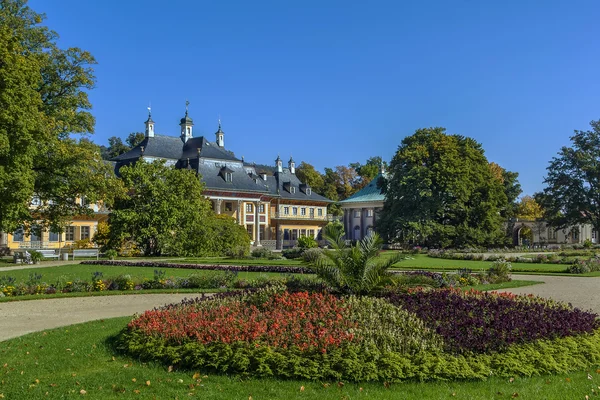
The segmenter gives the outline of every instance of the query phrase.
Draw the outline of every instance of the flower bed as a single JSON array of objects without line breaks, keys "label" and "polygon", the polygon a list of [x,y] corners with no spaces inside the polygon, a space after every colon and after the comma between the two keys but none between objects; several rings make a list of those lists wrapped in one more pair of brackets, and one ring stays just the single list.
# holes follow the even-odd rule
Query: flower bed
[{"label": "flower bed", "polygon": [[[485,378],[491,375],[508,376],[563,372],[600,363],[600,331],[595,314],[573,310],[563,305],[532,298],[491,295],[471,292],[454,297],[451,291],[441,291],[442,295],[430,297],[423,291],[385,298],[359,297],[336,297],[327,294],[289,293],[276,288],[268,288],[250,293],[225,294],[182,303],[147,312],[135,318],[122,332],[117,342],[118,349],[144,360],[155,360],[177,367],[246,375],[363,381],[375,380],[394,381],[409,379],[442,379]],[[469,318],[459,315],[467,310],[476,314],[475,306],[485,308],[484,317],[505,319],[511,311],[521,317],[528,313],[541,313],[529,320],[532,324],[549,317],[551,322],[536,330],[533,335],[521,324],[518,329],[502,329],[494,324],[479,337],[487,344],[481,349],[475,340],[459,340],[460,346],[454,346],[451,341],[471,331],[480,331],[480,326],[468,325],[479,317]],[[435,307],[451,310],[435,316],[441,319],[438,325],[431,323],[435,319],[423,317]],[[504,335],[503,345],[494,347],[490,344],[496,334]],[[414,312],[399,306],[400,301],[412,305]],[[505,321],[506,326],[516,323],[516,317]],[[458,317],[451,315],[456,308],[460,311]],[[437,304],[438,299],[445,299],[447,304]],[[508,340],[508,333],[518,339]],[[438,330],[440,324],[447,329]]]},{"label": "flower bed", "polygon": [[513,344],[526,343],[541,339],[550,339],[592,332],[600,327],[596,314],[568,307],[563,304],[531,296],[516,296],[508,293],[502,294],[473,291],[465,292],[453,289],[443,289],[432,291],[416,290],[405,293],[392,293],[387,297],[390,302],[413,312],[429,326],[444,338],[445,346],[448,351],[459,353],[475,352],[480,353],[504,350]]},{"label": "flower bed", "polygon": [[304,267],[287,266],[251,265],[211,265],[189,264],[180,264],[161,262],[144,261],[132,262],[124,261],[91,260],[87,261],[83,261],[79,264],[113,266],[138,267],[167,268],[173,268],[197,270],[213,270],[226,271],[249,272],[270,272],[279,273],[302,274],[312,274],[313,272],[310,268]]}]

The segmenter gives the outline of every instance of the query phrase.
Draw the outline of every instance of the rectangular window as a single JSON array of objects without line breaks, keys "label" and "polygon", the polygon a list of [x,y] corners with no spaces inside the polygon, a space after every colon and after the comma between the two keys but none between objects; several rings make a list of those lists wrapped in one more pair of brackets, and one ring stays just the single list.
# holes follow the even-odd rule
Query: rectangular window
[{"label": "rectangular window", "polygon": [[225,205],[225,211],[231,212],[233,210],[232,203],[230,202],[226,202]]},{"label": "rectangular window", "polygon": [[82,240],[85,239],[89,239],[90,237],[90,227],[88,226],[81,226],[80,231],[80,237]]},{"label": "rectangular window", "polygon": [[284,207],[284,215],[289,215],[289,207]]},{"label": "rectangular window", "polygon": [[50,231],[49,234],[49,241],[51,242],[55,242],[59,241],[59,234],[55,232]]},{"label": "rectangular window", "polygon": [[302,237],[306,236],[307,230],[305,229],[301,229],[300,232],[300,236]]},{"label": "rectangular window", "polygon": [[314,229],[309,229],[308,232],[308,236],[312,238],[316,237],[315,236],[315,232]]},{"label": "rectangular window", "polygon": [[320,208],[316,210],[318,211],[318,216],[321,217],[323,216],[323,210],[324,209]]},{"label": "rectangular window", "polygon": [[290,240],[297,240],[298,238],[298,230],[296,229],[291,229],[290,232]]},{"label": "rectangular window", "polygon": [[265,212],[265,208],[264,204],[259,204],[259,213],[263,213]]},{"label": "rectangular window", "polygon": [[354,217],[356,218],[361,217],[361,211],[359,210],[355,210],[354,213]]},{"label": "rectangular window", "polygon": [[373,217],[373,209],[370,209],[366,210],[366,216],[369,217]]},{"label": "rectangular window", "polygon": [[227,172],[225,173],[226,181],[228,182],[232,182],[232,174],[231,172]]},{"label": "rectangular window", "polygon": [[292,210],[293,215],[298,215],[298,209],[297,207],[293,207]]},{"label": "rectangular window", "polygon": [[290,230],[288,229],[284,229],[284,240],[290,240]]},{"label": "rectangular window", "polygon": [[296,188],[293,186],[291,186],[290,189],[290,193],[296,193]]},{"label": "rectangular window", "polygon": [[246,213],[252,213],[253,211],[253,205],[250,203],[246,203]]},{"label": "rectangular window", "polygon": [[301,208],[301,215],[304,216],[306,215],[306,208],[302,207],[304,208]]},{"label": "rectangular window", "polygon": [[247,225],[246,228],[251,240],[255,239],[254,238],[254,225]]},{"label": "rectangular window", "polygon": [[315,209],[314,208],[310,208],[310,216],[311,218],[314,217],[315,213]]},{"label": "rectangular window", "polygon": [[31,243],[32,242],[37,242],[41,241],[41,236],[40,227],[35,225],[31,227],[30,236]]},{"label": "rectangular window", "polygon": [[548,228],[548,238],[551,239],[556,239],[556,230],[555,230],[552,228]]},{"label": "rectangular window", "polygon": [[22,227],[20,228],[13,232],[13,242],[22,242],[24,238],[24,230]]},{"label": "rectangular window", "polygon": [[75,227],[73,226],[67,226],[65,230],[65,241],[74,241],[75,239]]}]

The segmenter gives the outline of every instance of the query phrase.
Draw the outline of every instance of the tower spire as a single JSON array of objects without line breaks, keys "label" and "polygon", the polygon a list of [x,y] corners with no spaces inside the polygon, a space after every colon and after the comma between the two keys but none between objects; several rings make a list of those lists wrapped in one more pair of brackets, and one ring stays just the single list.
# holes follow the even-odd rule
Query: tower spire
[{"label": "tower spire", "polygon": [[186,107],[185,116],[180,120],[181,134],[181,138],[184,143],[188,140],[193,137],[192,128],[193,130],[193,120],[188,116],[189,106],[190,102],[186,99]]},{"label": "tower spire", "polygon": [[147,108],[148,112],[148,118],[145,122],[145,136],[148,137],[154,137],[154,121],[152,120],[151,113],[151,106],[150,104]]},{"label": "tower spire", "polygon": [[221,124],[221,119],[219,115],[218,122],[218,129],[216,133],[215,131],[216,144],[220,147],[224,147],[224,132],[222,131]]}]

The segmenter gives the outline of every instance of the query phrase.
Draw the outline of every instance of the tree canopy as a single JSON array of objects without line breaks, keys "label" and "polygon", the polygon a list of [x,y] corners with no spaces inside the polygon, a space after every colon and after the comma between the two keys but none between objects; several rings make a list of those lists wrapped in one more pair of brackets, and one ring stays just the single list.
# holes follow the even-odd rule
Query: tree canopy
[{"label": "tree canopy", "polygon": [[[386,197],[380,228],[389,241],[436,247],[456,247],[504,244],[507,239],[502,225],[506,220],[501,213],[507,209],[508,203],[503,170],[497,168],[489,163],[480,144],[471,138],[458,135],[447,135],[444,128],[420,129],[403,140],[391,163],[386,188]],[[516,184],[514,177],[509,186]]]},{"label": "tree canopy", "polygon": [[110,239],[108,247],[118,249],[125,243],[132,243],[147,256],[164,254],[190,256],[213,255],[222,255],[226,249],[238,246],[249,246],[249,238],[245,229],[228,216],[215,216],[209,200],[202,195],[204,185],[194,171],[166,166],[164,161],[155,161],[150,163],[140,160],[134,164],[120,169],[120,174],[127,193],[116,199],[109,218],[110,226]]},{"label": "tree canopy", "polygon": [[575,130],[571,139],[571,147],[564,146],[550,162],[544,182],[545,186],[542,193],[536,194],[535,198],[544,209],[544,217],[553,227],[563,229],[576,224],[583,223],[591,224],[595,231],[600,231],[600,120],[590,122],[591,130],[583,131]]},{"label": "tree canopy", "polygon": [[[29,8],[24,0],[0,0],[0,189],[0,231],[11,231],[20,225],[29,225],[34,218],[56,218],[48,223],[58,225],[67,216],[83,210],[74,202],[67,202],[59,207],[50,203],[65,196],[101,199],[107,194],[107,185],[99,184],[99,178],[110,175],[110,168],[99,161],[99,149],[84,141],[77,141],[70,138],[73,133],[93,133],[95,123],[87,93],[96,84],[92,67],[96,62],[91,54],[78,48],[61,49],[57,45],[57,34],[41,24],[45,17]],[[30,205],[35,196],[48,206],[32,214]]]}]

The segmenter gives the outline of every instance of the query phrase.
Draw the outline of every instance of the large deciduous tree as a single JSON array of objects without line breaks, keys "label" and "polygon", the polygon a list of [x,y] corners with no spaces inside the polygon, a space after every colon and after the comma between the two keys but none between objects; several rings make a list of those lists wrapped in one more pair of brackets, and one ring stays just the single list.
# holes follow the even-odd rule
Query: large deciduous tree
[{"label": "large deciduous tree", "polygon": [[227,250],[239,246],[249,246],[249,238],[247,232],[230,217],[215,216],[209,201],[202,193],[204,185],[194,171],[166,166],[164,161],[155,161],[150,163],[140,160],[136,164],[120,168],[120,174],[127,193],[116,199],[109,218],[110,226],[110,239],[108,247],[119,249],[123,243],[132,243],[147,256],[164,254],[188,256],[221,255]]},{"label": "large deciduous tree", "polygon": [[500,175],[487,160],[480,144],[471,138],[446,134],[444,128],[420,129],[403,140],[390,165],[389,176],[386,185],[386,198],[380,227],[388,240],[434,247],[460,247],[504,244],[507,239],[502,225],[506,219],[501,215],[508,203],[504,183]]},{"label": "large deciduous tree", "polygon": [[30,203],[34,195],[47,202],[53,202],[69,194],[97,199],[104,197],[106,186],[98,184],[98,178],[109,174],[109,168],[99,162],[98,149],[70,138],[71,133],[93,133],[94,123],[87,91],[95,86],[95,78],[91,66],[96,63],[90,53],[77,48],[60,49],[56,43],[58,35],[41,24],[46,16],[35,12],[28,7],[25,0],[0,0],[0,231],[10,231],[21,225],[31,225],[32,220],[47,217],[57,218],[57,225],[67,216],[79,211],[75,202],[69,202],[31,214]]},{"label": "large deciduous tree", "polygon": [[574,134],[570,139],[572,143],[571,147],[564,146],[552,160],[547,168],[548,173],[544,181],[546,186],[541,193],[535,195],[536,199],[544,209],[544,217],[553,227],[563,229],[580,223],[591,224],[595,231],[600,231],[600,120],[590,122],[591,130],[583,131],[574,130]]}]

